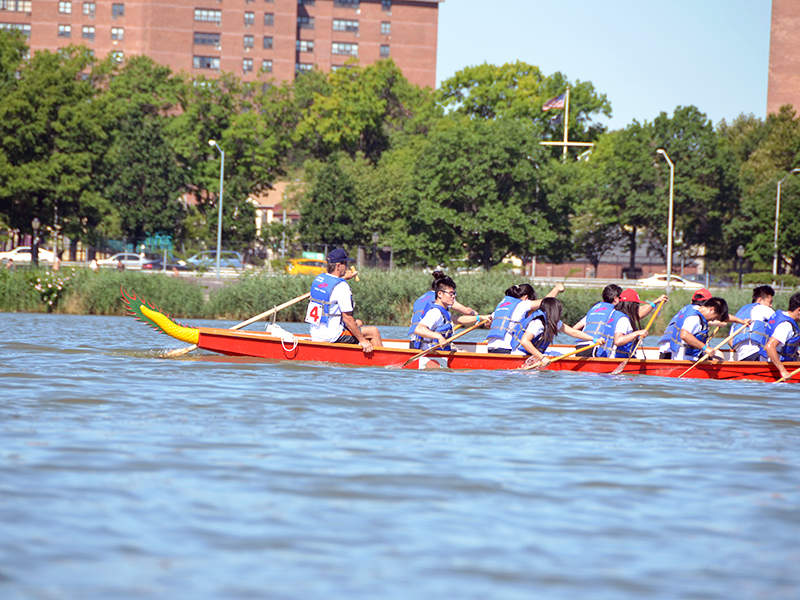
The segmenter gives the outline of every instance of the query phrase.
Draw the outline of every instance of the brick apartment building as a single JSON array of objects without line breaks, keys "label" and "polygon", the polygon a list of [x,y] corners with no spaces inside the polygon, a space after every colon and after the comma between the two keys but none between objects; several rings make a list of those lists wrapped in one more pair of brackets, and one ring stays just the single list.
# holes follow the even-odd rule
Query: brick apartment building
[{"label": "brick apartment building", "polygon": [[767,113],[776,113],[783,104],[790,104],[800,113],[800,2],[796,0],[772,0],[772,7],[770,41]]},{"label": "brick apartment building", "polygon": [[19,28],[27,37],[31,50],[53,50],[71,44],[86,44],[100,59],[112,53],[121,60],[130,55],[146,55],[178,72],[211,76],[222,71],[232,72],[246,80],[253,80],[261,68],[280,81],[290,80],[300,71],[317,67],[327,71],[341,67],[350,57],[357,57],[363,66],[390,56],[411,82],[421,86],[435,87],[438,15],[439,0],[52,0],[0,0],[0,28]]}]

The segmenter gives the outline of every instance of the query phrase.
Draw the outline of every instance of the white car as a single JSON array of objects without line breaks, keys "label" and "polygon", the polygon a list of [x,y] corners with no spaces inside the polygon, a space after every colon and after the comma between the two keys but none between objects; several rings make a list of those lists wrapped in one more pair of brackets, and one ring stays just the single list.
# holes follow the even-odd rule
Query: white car
[{"label": "white car", "polygon": [[[638,280],[637,286],[648,288],[666,288],[667,284],[667,274],[653,274],[650,277]],[[676,275],[671,275],[669,279],[670,286],[673,288],[677,288],[695,290],[702,289],[704,286],[698,283],[692,282]]]},{"label": "white car", "polygon": [[[10,251],[0,253],[0,261],[6,261],[10,260],[16,263],[31,263],[32,259],[31,246],[20,246]],[[55,259],[54,253],[39,246],[38,253],[38,258],[39,262],[53,263]]]},{"label": "white car", "polygon": [[117,253],[106,259],[96,261],[99,267],[117,267],[119,262],[122,262],[125,268],[141,269],[143,264],[149,262],[151,260],[134,253]]}]

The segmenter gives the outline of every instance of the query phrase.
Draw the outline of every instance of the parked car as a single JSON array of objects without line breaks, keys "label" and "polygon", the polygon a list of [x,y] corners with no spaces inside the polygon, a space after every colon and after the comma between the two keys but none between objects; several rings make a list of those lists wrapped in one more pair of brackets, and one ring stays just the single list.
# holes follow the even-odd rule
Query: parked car
[{"label": "parked car", "polygon": [[[195,268],[210,269],[216,267],[217,255],[217,251],[206,251],[193,255],[185,261]],[[242,255],[237,252],[231,251],[220,251],[220,268],[233,268],[238,270],[244,268]]]},{"label": "parked car", "polygon": [[144,271],[156,272],[165,270],[168,272],[172,272],[174,268],[180,271],[193,271],[192,267],[184,261],[176,259],[173,257],[168,257],[167,262],[166,269],[164,269],[164,259],[160,258],[151,260],[142,264],[141,269]]},{"label": "parked car", "polygon": [[[10,251],[0,253],[0,261],[5,261],[10,260],[16,263],[31,263],[32,259],[31,246],[20,246]],[[38,251],[38,258],[39,262],[53,263],[55,259],[54,253],[39,246]]]},{"label": "parked car", "polygon": [[141,269],[143,264],[149,261],[149,259],[134,253],[117,253],[106,259],[98,260],[97,262],[98,266],[107,268],[112,267],[117,267],[119,262],[122,262],[125,268]]},{"label": "parked car", "polygon": [[[637,282],[637,286],[655,288],[666,288],[667,284],[667,274],[654,274],[647,278],[641,279]],[[705,286],[688,280],[676,275],[670,275],[670,287],[694,290],[701,289]]]},{"label": "parked car", "polygon": [[326,272],[326,264],[324,260],[304,258],[299,258],[297,259],[289,259],[288,263],[285,268],[285,273],[293,275],[317,275]]},{"label": "parked car", "polygon": [[[731,287],[732,283],[720,280],[714,276],[709,274],[692,274],[684,277],[684,279],[692,282],[701,284],[704,287],[713,287],[722,288]],[[706,277],[708,277],[708,285],[706,285]]]}]

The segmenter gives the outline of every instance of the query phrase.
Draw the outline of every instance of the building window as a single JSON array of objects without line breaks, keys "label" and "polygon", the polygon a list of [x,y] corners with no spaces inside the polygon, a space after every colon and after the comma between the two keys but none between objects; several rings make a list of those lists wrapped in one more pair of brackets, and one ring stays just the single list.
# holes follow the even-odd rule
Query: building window
[{"label": "building window", "polygon": [[111,39],[115,41],[122,41],[124,38],[124,29],[122,28],[111,28]]},{"label": "building window", "polygon": [[[0,30],[7,30],[12,31],[16,30],[22,32],[23,35],[29,38],[31,35],[31,24],[7,23],[0,23]],[[25,57],[29,59],[29,54]]]},{"label": "building window", "polygon": [[333,31],[338,31],[355,33],[359,33],[359,22],[354,20],[349,20],[333,19]]},{"label": "building window", "polygon": [[200,56],[193,56],[193,68],[200,69],[210,69],[219,70],[220,66],[220,60],[218,57]]},{"label": "building window", "polygon": [[346,43],[342,43],[332,42],[332,54],[338,54],[345,55],[358,56],[358,44]]},{"label": "building window", "polygon": [[31,12],[31,0],[0,0],[0,11],[17,12]]},{"label": "building window", "polygon": [[392,5],[392,1],[390,0],[382,0],[382,10],[386,12],[391,12]]},{"label": "building window", "polygon": [[71,37],[71,25],[58,25],[58,36],[60,37],[64,37],[68,38]]},{"label": "building window", "polygon": [[96,3],[92,2],[83,2],[83,15],[93,18],[95,17],[96,9]]},{"label": "building window", "polygon": [[59,1],[59,7],[58,12],[62,14],[71,14],[71,1]]},{"label": "building window", "polygon": [[313,52],[314,48],[314,42],[310,40],[296,40],[296,52]]},{"label": "building window", "polygon": [[390,46],[388,45],[381,45],[380,48],[380,55],[383,59],[390,56]]},{"label": "building window", "polygon": [[221,37],[219,33],[212,33],[194,32],[194,44],[199,45],[220,46],[220,37]]},{"label": "building window", "polygon": [[112,16],[114,19],[125,16],[124,15],[124,4],[112,4]]},{"label": "building window", "polygon": [[313,70],[313,64],[307,63],[296,63],[296,69],[295,69],[297,73],[309,71]]},{"label": "building window", "polygon": [[255,13],[253,12],[248,11],[244,13],[244,25],[248,27],[255,24]]},{"label": "building window", "polygon": [[253,60],[248,58],[244,58],[243,61],[243,72],[252,72],[253,70]]},{"label": "building window", "polygon": [[358,9],[360,4],[360,0],[334,0],[334,7],[340,7],[353,8]]},{"label": "building window", "polygon": [[263,49],[272,49],[273,47],[273,37],[269,36],[264,36],[263,39]]},{"label": "building window", "polygon": [[382,35],[391,35],[391,23],[389,22],[382,22],[380,31]]},{"label": "building window", "polygon": [[194,21],[213,22],[219,24],[221,23],[221,10],[198,9],[194,9]]},{"label": "building window", "polygon": [[264,13],[264,26],[273,26],[274,24],[274,14],[272,13]]},{"label": "building window", "polygon": [[265,72],[272,72],[273,68],[272,60],[270,59],[263,59],[262,61],[261,70]]},{"label": "building window", "polygon": [[243,41],[243,45],[244,49],[250,49],[254,47],[254,36],[250,35],[245,35]]},{"label": "building window", "polygon": [[94,41],[95,37],[95,26],[82,26],[82,38],[87,40]]},{"label": "building window", "polygon": [[314,29],[314,18],[307,16],[298,16],[297,19],[298,27],[305,29]]}]

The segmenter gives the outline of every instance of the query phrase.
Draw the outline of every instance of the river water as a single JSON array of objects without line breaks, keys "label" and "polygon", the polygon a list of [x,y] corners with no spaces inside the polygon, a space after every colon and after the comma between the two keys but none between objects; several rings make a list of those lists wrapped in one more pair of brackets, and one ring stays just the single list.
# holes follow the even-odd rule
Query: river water
[{"label": "river water", "polygon": [[[0,598],[6,599],[412,599],[797,599],[800,591],[800,386],[538,372],[428,372],[237,360],[201,353],[174,360],[158,360],[159,352],[182,345],[129,318],[0,313]],[[384,328],[384,337],[402,337],[403,329]]]}]

